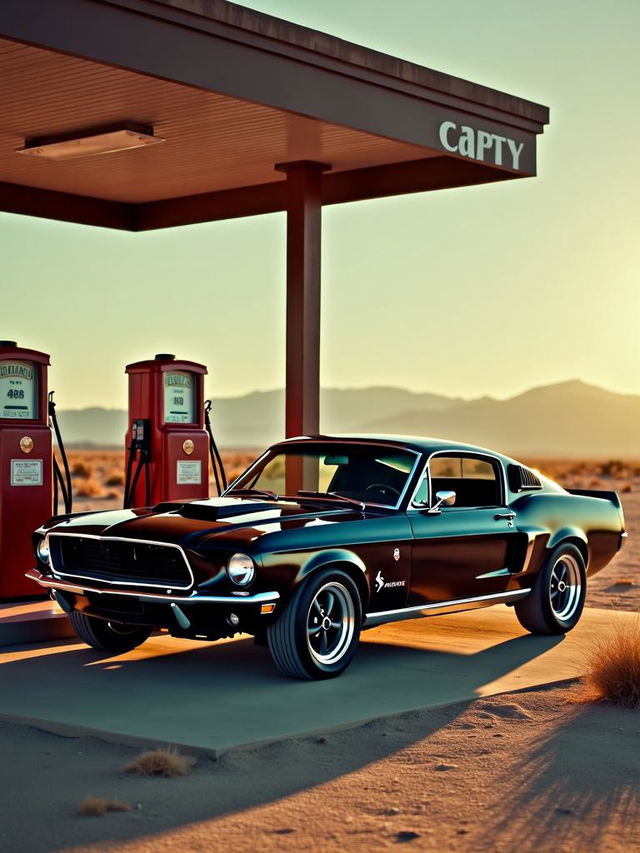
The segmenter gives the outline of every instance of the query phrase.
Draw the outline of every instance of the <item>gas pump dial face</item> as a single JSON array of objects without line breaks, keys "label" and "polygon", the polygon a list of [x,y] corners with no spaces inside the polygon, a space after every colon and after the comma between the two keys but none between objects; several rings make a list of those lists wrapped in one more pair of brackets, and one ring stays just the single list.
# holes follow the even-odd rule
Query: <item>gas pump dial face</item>
[{"label": "gas pump dial face", "polygon": [[32,420],[37,417],[36,409],[37,391],[37,375],[35,366],[32,362],[12,361],[0,361],[0,418],[7,419]]},{"label": "gas pump dial face", "polygon": [[193,373],[176,371],[165,374],[164,383],[164,423],[195,423],[195,386]]}]

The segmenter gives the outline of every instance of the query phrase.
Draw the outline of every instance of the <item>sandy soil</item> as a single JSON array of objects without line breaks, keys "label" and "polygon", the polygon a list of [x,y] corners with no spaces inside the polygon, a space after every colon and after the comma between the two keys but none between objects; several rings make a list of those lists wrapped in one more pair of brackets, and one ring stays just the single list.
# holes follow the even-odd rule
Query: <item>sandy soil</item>
[{"label": "sandy soil", "polygon": [[[508,695],[372,723],[356,730],[276,744],[256,751],[230,754],[215,762],[200,757],[191,776],[174,780],[123,776],[121,769],[138,751],[94,740],[57,737],[26,726],[0,725],[0,771],[2,782],[0,848],[7,853],[35,853],[58,850],[91,851],[279,851],[366,851],[390,848],[401,842],[412,850],[465,851],[628,851],[640,849],[640,714],[603,705],[595,706],[576,701],[577,686]],[[97,817],[78,817],[77,808],[86,795],[107,796],[130,803],[133,811]]]},{"label": "sandy soil", "polygon": [[611,606],[616,609],[640,612],[640,482],[636,491],[621,495],[624,510],[626,527],[629,536],[622,549],[605,569],[590,580],[587,601],[587,606],[598,607]]}]

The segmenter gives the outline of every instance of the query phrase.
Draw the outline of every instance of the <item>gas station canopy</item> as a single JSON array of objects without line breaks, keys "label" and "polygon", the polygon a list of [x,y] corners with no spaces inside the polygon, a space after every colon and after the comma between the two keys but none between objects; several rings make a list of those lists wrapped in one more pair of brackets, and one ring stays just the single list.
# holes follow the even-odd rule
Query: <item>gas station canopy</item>
[{"label": "gas station canopy", "polygon": [[[549,118],[545,107],[443,74],[220,0],[4,0],[0,5],[0,73],[3,83],[0,124],[0,210],[130,230],[141,230],[286,210],[285,173],[273,169],[278,162],[315,161],[330,167],[322,181],[322,202],[326,204],[510,179],[535,175],[535,138]],[[26,141],[130,123],[147,127],[165,142],[139,149],[63,161],[16,155]]]},{"label": "gas station canopy", "polygon": [[0,210],[97,226],[138,231],[287,210],[287,434],[318,432],[320,244],[320,213],[323,205],[528,177],[536,174],[536,138],[548,120],[548,108],[220,0],[4,0],[0,4],[0,75],[4,86],[0,109]]}]

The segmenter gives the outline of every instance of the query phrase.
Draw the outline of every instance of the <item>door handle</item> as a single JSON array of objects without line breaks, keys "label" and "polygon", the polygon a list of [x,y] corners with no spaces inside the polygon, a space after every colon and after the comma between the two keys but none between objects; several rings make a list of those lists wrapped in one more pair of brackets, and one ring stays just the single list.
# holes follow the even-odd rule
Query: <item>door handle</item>
[{"label": "door handle", "polygon": [[515,517],[516,513],[512,511],[502,513],[498,513],[494,516],[496,520],[505,519],[512,521]]}]

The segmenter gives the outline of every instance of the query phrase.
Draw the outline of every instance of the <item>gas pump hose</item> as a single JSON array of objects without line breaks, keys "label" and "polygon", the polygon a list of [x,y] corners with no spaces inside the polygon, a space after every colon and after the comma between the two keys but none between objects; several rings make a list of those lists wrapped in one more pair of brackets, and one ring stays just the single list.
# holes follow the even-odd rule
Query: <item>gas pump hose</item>
[{"label": "gas pump hose", "polygon": [[212,408],[212,400],[205,401],[204,411],[205,427],[209,437],[209,449],[212,468],[217,490],[219,496],[227,488],[228,484],[223,462],[213,435],[210,417],[210,413]]},{"label": "gas pump hose", "polygon": [[72,512],[73,499],[72,484],[70,470],[66,453],[55,411],[56,405],[54,401],[54,393],[52,390],[48,396],[48,413],[50,425],[54,431],[64,470],[64,479],[55,452],[53,456],[54,480],[54,495],[53,514],[58,515],[58,489],[60,489],[64,505],[65,515]]},{"label": "gas pump hose", "polygon": [[140,453],[135,471],[133,472],[133,466],[137,452],[137,448],[132,444],[128,449],[128,455],[124,494],[123,508],[128,509],[131,505],[143,466],[145,470],[145,505],[149,505],[151,492],[150,487],[150,476],[148,455],[144,450],[140,450]]}]

